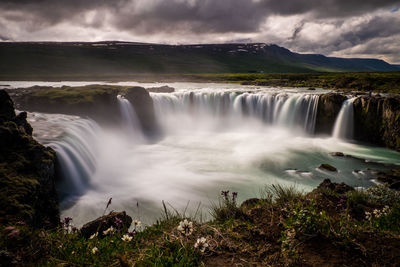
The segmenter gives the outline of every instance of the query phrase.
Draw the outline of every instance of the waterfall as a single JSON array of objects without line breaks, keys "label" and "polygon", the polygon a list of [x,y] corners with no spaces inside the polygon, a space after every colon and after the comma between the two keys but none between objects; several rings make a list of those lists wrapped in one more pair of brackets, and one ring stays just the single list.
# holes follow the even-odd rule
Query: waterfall
[{"label": "waterfall", "polygon": [[350,98],[344,101],[335,122],[332,135],[334,138],[351,140],[353,138],[354,116],[354,110],[353,103],[356,98],[355,96],[354,98]]},{"label": "waterfall", "polygon": [[319,95],[308,94],[262,93],[219,92],[176,92],[174,93],[151,93],[155,107],[157,116],[163,117],[171,113],[180,114],[184,113],[198,116],[205,115],[222,118],[229,120],[248,117],[256,119],[268,124],[291,128],[298,128],[309,134],[313,134],[314,132]]},{"label": "waterfall", "polygon": [[56,151],[61,170],[62,180],[59,186],[59,191],[61,194],[61,198],[64,195],[79,195],[84,193],[90,181],[90,178],[96,170],[96,149],[98,142],[98,137],[99,127],[94,121],[86,119],[79,119],[65,123],[65,131],[61,138],[48,144],[51,147]]},{"label": "waterfall", "polygon": [[122,122],[122,127],[130,136],[134,135],[139,138],[140,137],[142,137],[142,131],[140,123],[136,113],[133,107],[129,101],[119,94],[117,97],[121,114]]}]

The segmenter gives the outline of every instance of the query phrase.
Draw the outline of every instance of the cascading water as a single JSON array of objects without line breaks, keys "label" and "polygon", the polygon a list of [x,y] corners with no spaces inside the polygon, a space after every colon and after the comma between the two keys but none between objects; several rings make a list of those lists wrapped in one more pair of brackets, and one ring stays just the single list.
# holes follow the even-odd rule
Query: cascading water
[{"label": "cascading water", "polygon": [[291,128],[297,128],[309,134],[314,134],[315,122],[319,96],[308,94],[272,94],[262,93],[252,94],[248,93],[228,92],[202,93],[204,92],[179,92],[171,94],[161,94],[153,93],[152,96],[158,116],[162,118],[169,115],[167,113],[187,114],[191,114],[195,116],[224,117],[228,121],[239,123],[239,120],[246,120],[250,118],[256,119],[268,124]]},{"label": "cascading water", "polygon": [[356,97],[352,98],[350,98],[344,101],[335,122],[332,135],[334,138],[341,139],[349,140],[353,139],[354,117],[354,111],[353,102],[355,101]]},{"label": "cascading water", "polygon": [[97,124],[93,121],[86,119],[78,119],[80,120],[69,121],[65,125],[65,131],[59,140],[50,142],[48,145],[54,149],[57,153],[58,160],[63,178],[58,187],[61,197],[68,195],[80,195],[85,192],[96,169],[96,153],[98,145],[98,134],[100,130]]},{"label": "cascading water", "polygon": [[[137,135],[140,131],[132,105],[120,96],[121,125],[116,127],[99,126],[90,120],[58,114],[41,114],[32,124],[38,139],[56,149],[66,178],[58,187],[60,192],[67,196],[61,204],[61,216],[73,217],[75,225],[79,226],[103,214],[106,201],[112,196],[112,210],[126,210],[129,215],[145,223],[151,223],[160,216],[160,204],[163,199],[179,211],[187,210],[187,214],[194,213],[200,201],[205,207],[210,201],[217,201],[221,190],[239,191],[238,201],[253,197],[267,184],[297,185],[301,189],[310,190],[326,178],[356,186],[368,186],[372,184],[368,176],[359,176],[363,170],[367,174],[370,163],[354,158],[331,157],[329,153],[336,151],[375,161],[400,163],[400,154],[380,148],[370,148],[329,138],[318,137],[313,135],[319,96],[317,91],[284,91],[271,88],[254,90],[251,94],[249,89],[238,85],[200,84],[192,90],[188,84],[173,84],[177,91],[173,93],[152,93],[156,118],[162,128],[164,137],[156,142],[141,142]],[[340,172],[322,172],[317,169],[323,163],[328,163],[336,167]],[[56,123],[63,129],[60,133],[44,139]],[[38,125],[44,123],[43,131],[38,131]],[[80,197],[67,198],[74,194]],[[206,207],[203,214],[208,214]],[[361,170],[355,174],[354,169]],[[191,204],[187,209],[189,199]]]},{"label": "cascading water", "polygon": [[131,137],[135,135],[137,139],[138,138],[142,139],[142,131],[140,123],[136,113],[133,107],[129,101],[119,94],[117,97],[120,109],[122,121],[122,127]]}]

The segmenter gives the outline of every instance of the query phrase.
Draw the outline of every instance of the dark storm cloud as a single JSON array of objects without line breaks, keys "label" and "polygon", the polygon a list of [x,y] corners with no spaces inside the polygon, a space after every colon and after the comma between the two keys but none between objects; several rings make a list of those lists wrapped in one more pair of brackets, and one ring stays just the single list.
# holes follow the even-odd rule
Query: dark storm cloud
[{"label": "dark storm cloud", "polygon": [[293,0],[289,1],[275,0],[168,0],[161,1],[119,0],[108,1],[104,0],[61,0],[57,1],[51,0],[1,0],[0,9],[7,11],[16,11],[3,15],[8,19],[14,21],[22,21],[27,18],[38,27],[45,27],[59,23],[66,20],[75,20],[79,22],[79,15],[90,10],[106,9],[112,15],[114,26],[121,29],[144,32],[145,31],[154,32],[167,30],[182,29],[200,32],[249,32],[257,30],[266,17],[271,14],[291,15],[295,14],[310,13],[318,17],[325,16],[332,17],[354,15],[384,7],[394,8],[398,0],[365,0],[361,1],[351,0]]},{"label": "dark storm cloud", "polygon": [[27,0],[20,0],[16,1],[12,0],[0,0],[0,10],[1,14],[0,17],[3,17],[11,21],[20,22],[28,21],[38,27],[46,27],[54,25],[64,21],[68,21],[72,22],[76,19],[79,23],[79,15],[88,11],[105,9],[115,12],[129,0],[115,0],[111,1],[103,0]]},{"label": "dark storm cloud", "polygon": [[261,5],[275,13],[283,15],[290,15],[311,12],[320,17],[334,17],[353,16],[385,7],[392,7],[399,4],[399,0],[361,0],[363,1],[355,0],[293,0],[289,1],[275,0],[260,0]]},{"label": "dark storm cloud", "polygon": [[[318,51],[321,53],[328,53],[334,51],[338,51],[350,48],[359,45],[364,45],[364,51],[370,51],[374,50],[377,51],[381,50],[382,46],[376,47],[368,47],[368,41],[369,42],[375,39],[383,39],[394,36],[400,35],[400,31],[398,25],[400,25],[400,16],[393,17],[395,16],[388,17],[384,16],[374,16],[368,20],[360,22],[356,25],[346,26],[348,27],[342,26],[346,21],[340,20],[331,24],[336,27],[340,27],[337,34],[334,34],[330,36],[326,35],[324,38],[323,42],[314,42],[306,39],[296,38],[296,42],[292,44],[286,44],[289,46],[295,46],[300,51]],[[293,36],[298,36],[300,32],[305,26],[304,21],[300,26],[296,27]]]},{"label": "dark storm cloud", "polygon": [[[274,42],[300,52],[316,52],[328,55],[346,53],[356,46],[358,53],[375,54],[370,51],[379,51],[390,56],[395,62],[400,62],[400,49],[395,45],[400,35],[399,0],[237,0],[0,0],[0,29],[3,37],[13,40],[79,40],[92,41],[106,38],[123,39],[147,42],[150,38],[153,42],[172,43],[196,43],[241,40],[257,42]],[[309,23],[319,24],[323,28],[310,30]],[[359,17],[362,23],[349,24],[348,21]],[[287,24],[273,21],[288,18]],[[324,34],[315,37],[315,31],[320,31]],[[282,27],[287,30],[281,33]],[[291,20],[292,16],[299,17]],[[332,29],[333,33],[326,29]]]},{"label": "dark storm cloud", "polygon": [[291,37],[290,36],[290,40],[294,41],[300,33],[304,26],[305,22],[303,21],[302,21],[297,25],[296,26]]},{"label": "dark storm cloud", "polygon": [[123,16],[117,16],[115,22],[118,28],[138,30],[142,32],[149,32],[183,30],[188,30],[196,32],[251,32],[257,30],[260,24],[267,14],[265,10],[254,8],[258,5],[249,0],[241,0],[219,1],[213,0],[191,1],[185,1],[172,0],[168,1],[161,1],[144,10],[133,10],[133,16],[128,12],[122,11]]}]

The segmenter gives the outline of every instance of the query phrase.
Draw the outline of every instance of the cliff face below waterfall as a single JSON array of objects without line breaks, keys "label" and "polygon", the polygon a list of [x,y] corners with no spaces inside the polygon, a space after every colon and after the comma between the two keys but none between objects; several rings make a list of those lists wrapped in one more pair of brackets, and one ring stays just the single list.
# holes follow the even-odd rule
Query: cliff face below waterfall
[{"label": "cliff face below waterfall", "polygon": [[[354,135],[352,139],[390,148],[396,150],[400,150],[400,97],[396,96],[387,96],[383,97],[378,95],[373,96],[367,95],[363,95],[356,98],[353,103],[354,113]],[[332,134],[335,119],[339,113],[343,102],[347,96],[339,93],[329,93],[320,96],[317,114],[316,125],[316,134]]]},{"label": "cliff face below waterfall", "polygon": [[56,226],[59,222],[59,214],[57,194],[55,188],[55,152],[50,148],[46,148],[33,139],[32,134],[32,128],[26,120],[27,113],[23,112],[17,115],[15,113],[13,103],[9,96],[4,90],[0,90],[0,188],[2,188],[0,195],[0,224],[6,225],[10,223],[21,222],[35,227],[50,226]]},{"label": "cliff face below waterfall", "polygon": [[333,130],[334,123],[340,111],[342,104],[346,99],[346,96],[338,93],[329,93],[320,96],[318,103],[318,107],[316,120],[315,131],[316,134],[331,134]]},{"label": "cliff face below waterfall", "polygon": [[361,96],[354,101],[354,139],[384,146],[400,151],[400,97],[379,97]]}]

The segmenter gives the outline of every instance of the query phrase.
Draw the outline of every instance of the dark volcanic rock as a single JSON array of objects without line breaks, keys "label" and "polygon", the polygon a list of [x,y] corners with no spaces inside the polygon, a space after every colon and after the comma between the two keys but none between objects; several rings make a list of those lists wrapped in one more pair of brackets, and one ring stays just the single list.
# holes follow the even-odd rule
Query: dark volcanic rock
[{"label": "dark volcanic rock", "polygon": [[350,191],[354,191],[354,188],[344,183],[332,183],[330,179],[326,179],[314,190],[328,189],[338,194],[343,194]]},{"label": "dark volcanic rock", "polygon": [[400,97],[387,97],[365,96],[357,98],[354,102],[354,138],[358,140],[384,146],[394,149],[400,150]]},{"label": "dark volcanic rock", "polygon": [[120,212],[111,212],[107,215],[102,216],[93,221],[87,223],[81,228],[81,232],[84,237],[88,238],[92,235],[98,233],[99,236],[102,236],[104,231],[108,229],[112,226],[115,230],[125,232],[128,230],[132,222],[132,218],[128,215],[127,215],[125,211]]},{"label": "dark volcanic rock", "polygon": [[378,173],[378,177],[377,179],[379,182],[386,183],[390,186],[388,187],[392,189],[400,190],[400,168],[396,168],[398,169],[394,169],[386,171],[380,172]]},{"label": "dark volcanic rock", "polygon": [[340,152],[334,152],[330,153],[330,155],[338,157],[344,157],[345,156],[344,153]]},{"label": "dark volcanic rock", "polygon": [[318,168],[322,170],[333,172],[337,172],[337,169],[333,166],[329,164],[321,164]]},{"label": "dark volcanic rock", "polygon": [[329,93],[320,96],[318,102],[318,107],[316,120],[315,131],[316,134],[331,134],[333,130],[334,123],[343,103],[347,98],[346,96],[341,94],[335,93]]},{"label": "dark volcanic rock", "polygon": [[[360,141],[366,142],[394,149],[400,151],[400,97],[396,96],[383,97],[371,94],[359,96],[354,102],[354,139]],[[344,101],[347,99],[345,95],[338,93],[330,93],[319,96],[318,108],[315,129],[315,134],[331,134],[333,129],[334,123]]]},{"label": "dark volcanic rock", "polygon": [[142,87],[137,86],[133,87],[127,89],[125,93],[125,98],[128,99],[133,106],[137,114],[142,126],[144,131],[149,135],[158,135],[159,129],[155,116],[153,101],[149,93],[146,89]]},{"label": "dark volcanic rock", "polygon": [[32,128],[26,120],[26,113],[22,113],[16,116],[14,110],[13,104],[6,91],[0,90],[0,168],[0,214],[0,224],[4,225],[22,220],[33,227],[54,226],[59,223],[58,199],[55,188],[55,153],[51,148],[47,148],[39,144],[32,136]]}]

